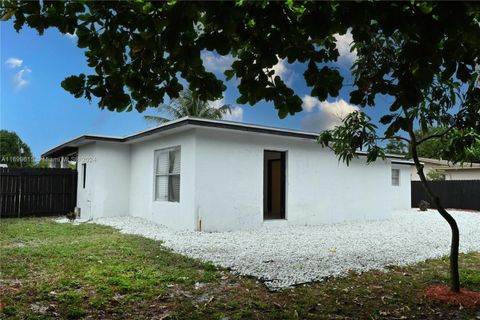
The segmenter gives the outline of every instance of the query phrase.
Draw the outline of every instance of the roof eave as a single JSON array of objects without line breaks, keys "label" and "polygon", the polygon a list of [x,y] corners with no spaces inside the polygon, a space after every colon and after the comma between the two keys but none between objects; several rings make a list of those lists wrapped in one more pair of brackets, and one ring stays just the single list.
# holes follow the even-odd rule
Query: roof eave
[{"label": "roof eave", "polygon": [[[173,129],[186,126],[225,129],[263,134],[267,134],[311,140],[316,140],[320,135],[316,133],[285,129],[281,129],[272,127],[239,123],[231,121],[202,119],[201,118],[185,117],[167,123],[154,128],[148,129],[135,134],[124,137],[114,137],[91,135],[83,135],[59,145],[43,153],[41,157],[50,157],[62,155],[66,152],[71,152],[71,148],[75,148],[86,143],[100,141],[124,143],[125,142],[130,142],[153,135]],[[386,154],[387,159],[396,159],[404,164],[404,155]],[[365,156],[367,153],[363,151],[358,151],[357,155]]]},{"label": "roof eave", "polygon": [[73,153],[77,150],[79,146],[87,143],[99,141],[116,142],[123,142],[123,138],[102,136],[90,135],[82,135],[59,145],[47,151],[42,154],[42,158],[51,158],[65,156],[69,155]]}]

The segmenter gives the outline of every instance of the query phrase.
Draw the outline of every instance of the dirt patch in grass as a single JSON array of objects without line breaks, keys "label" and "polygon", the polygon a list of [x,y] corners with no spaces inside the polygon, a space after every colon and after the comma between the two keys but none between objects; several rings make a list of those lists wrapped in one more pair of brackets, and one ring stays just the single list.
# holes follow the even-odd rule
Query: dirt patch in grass
[{"label": "dirt patch in grass", "polygon": [[461,289],[460,292],[453,292],[448,286],[444,285],[433,285],[423,290],[423,294],[427,299],[431,299],[437,301],[451,305],[455,305],[467,308],[472,309],[480,308],[480,292],[476,292],[471,290],[465,289]]}]

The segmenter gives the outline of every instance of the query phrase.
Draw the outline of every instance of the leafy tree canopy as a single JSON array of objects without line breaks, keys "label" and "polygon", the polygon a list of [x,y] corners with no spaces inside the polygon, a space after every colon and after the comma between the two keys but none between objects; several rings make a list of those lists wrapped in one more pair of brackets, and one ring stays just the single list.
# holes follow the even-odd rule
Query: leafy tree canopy
[{"label": "leafy tree canopy", "polygon": [[40,169],[50,168],[50,162],[46,159],[42,159],[38,161],[34,166],[36,168],[42,168]]},{"label": "leafy tree canopy", "polygon": [[[42,33],[51,26],[63,33],[75,33],[78,37],[78,47],[83,48],[92,73],[69,76],[62,82],[62,86],[76,97],[99,97],[99,107],[119,111],[136,109],[140,111],[161,105],[166,97],[177,98],[183,89],[182,78],[202,100],[214,100],[221,97],[226,85],[213,74],[206,71],[200,53],[206,50],[236,59],[225,75],[227,79],[238,78],[239,104],[254,104],[262,100],[272,101],[281,117],[301,111],[302,99],[271,69],[280,59],[301,63],[305,66],[304,78],[312,96],[321,100],[337,96],[344,83],[340,73],[334,63],[339,56],[334,35],[351,32],[358,58],[352,69],[354,79],[349,102],[362,106],[374,106],[376,95],[392,96],[393,102],[380,121],[388,127],[383,136],[387,139],[395,137],[399,131],[407,132],[410,126],[426,132],[431,125],[448,130],[453,126],[459,129],[450,135],[449,148],[443,150],[443,158],[461,160],[468,157],[469,149],[478,141],[480,89],[475,87],[477,59],[480,55],[480,3],[459,2],[455,4],[430,2],[278,2],[154,2],[140,0],[117,2],[76,1],[3,1],[0,13],[3,20],[12,19],[17,32],[26,24]],[[358,148],[367,149],[370,161],[383,156],[375,126],[365,127],[372,122],[364,113],[346,119],[350,129],[342,132],[343,137],[326,132],[321,141],[326,145],[335,140],[337,153],[341,153],[344,160],[350,161]],[[463,107],[457,112],[452,112],[460,103]]]},{"label": "leafy tree canopy", "polygon": [[9,165],[7,166],[14,168],[21,167],[31,167],[33,164],[33,159],[31,151],[28,145],[23,142],[18,136],[15,132],[4,130],[0,130],[0,163]]},{"label": "leafy tree canopy", "polygon": [[[54,27],[63,33],[75,33],[78,37],[78,46],[84,49],[88,65],[95,71],[89,75],[82,74],[69,77],[62,82],[62,86],[77,97],[100,98],[100,107],[119,111],[136,109],[141,111],[150,106],[157,106],[164,102],[165,96],[176,99],[183,88],[180,77],[187,81],[191,90],[199,93],[203,100],[219,99],[226,86],[213,74],[205,70],[200,55],[203,50],[214,51],[221,55],[232,55],[235,60],[231,69],[225,72],[227,79],[235,77],[239,79],[239,103],[252,105],[263,99],[274,103],[281,117],[301,111],[301,98],[271,70],[280,58],[305,63],[304,79],[311,90],[310,94],[322,100],[338,96],[343,79],[336,67],[329,64],[338,58],[334,35],[346,33],[350,29],[355,42],[371,45],[359,47],[361,56],[365,57],[357,68],[358,72],[351,95],[351,101],[356,104],[373,105],[375,96],[380,93],[397,96],[400,91],[406,93],[391,107],[412,106],[424,100],[422,92],[438,75],[448,80],[454,75],[463,82],[471,80],[478,51],[478,5],[473,3],[446,4],[423,2],[384,3],[370,2],[349,3],[341,2],[318,3],[314,2],[246,2],[155,2],[141,0],[116,2],[76,1],[57,2],[53,1],[4,1],[0,12],[3,19],[14,19],[14,27],[18,31],[26,24],[42,34],[46,28]],[[394,75],[380,49],[389,36],[397,36],[397,71]],[[371,64],[369,71],[359,72],[366,64]],[[381,30],[381,37],[373,37]]]},{"label": "leafy tree canopy", "polygon": [[[450,139],[454,139],[459,134],[455,132],[449,133],[450,132],[445,133],[445,129],[438,127],[430,127],[424,132],[421,128],[414,131],[416,137],[421,140],[428,137],[433,136],[433,138],[425,140],[425,141],[417,146],[417,152],[419,157],[455,161],[455,158],[442,158],[442,155],[448,150],[451,143]],[[408,149],[408,145],[402,140],[395,140],[395,139],[388,142],[384,148],[384,152],[390,154],[400,154],[404,155],[408,158],[412,157],[411,151]],[[460,161],[464,162],[476,162],[480,163],[480,140],[478,140],[465,150],[465,158]],[[434,137],[438,135],[438,139]]]},{"label": "leafy tree canopy", "polygon": [[408,147],[403,140],[392,140],[387,143],[387,144],[384,149],[385,153],[392,154],[407,155],[408,151]]},{"label": "leafy tree canopy", "polygon": [[[453,142],[449,139],[455,139],[456,133],[448,133],[444,134],[445,129],[437,127],[431,127],[425,132],[420,129],[415,130],[415,134],[419,139],[423,139],[429,136],[437,135],[440,137],[427,140],[423,144],[418,145],[417,150],[419,156],[422,157],[437,159],[441,158],[442,154],[444,154],[444,150],[449,149],[449,145]],[[480,140],[478,140],[466,149],[464,161],[467,162],[480,162]],[[443,158],[443,160],[450,160],[455,161],[455,158]]]}]

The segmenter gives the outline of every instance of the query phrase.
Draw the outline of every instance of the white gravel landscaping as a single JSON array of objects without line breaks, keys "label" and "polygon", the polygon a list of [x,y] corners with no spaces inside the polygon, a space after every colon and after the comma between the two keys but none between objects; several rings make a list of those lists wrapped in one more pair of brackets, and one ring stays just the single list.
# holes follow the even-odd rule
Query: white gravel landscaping
[{"label": "white gravel landscaping", "polygon": [[[350,270],[361,272],[390,265],[405,265],[449,254],[450,232],[448,224],[435,211],[423,212],[412,210],[397,212],[390,220],[360,222],[315,226],[289,226],[274,228],[263,228],[255,230],[216,233],[194,232],[177,232],[145,220],[130,217],[102,218],[93,222],[114,227],[124,233],[141,235],[153,239],[162,241],[165,246],[181,254],[229,268],[234,272],[259,278],[272,290],[281,289],[297,284],[321,280],[326,277],[343,275]],[[460,252],[480,251],[480,213],[454,211],[453,214],[459,225],[461,235]]]}]

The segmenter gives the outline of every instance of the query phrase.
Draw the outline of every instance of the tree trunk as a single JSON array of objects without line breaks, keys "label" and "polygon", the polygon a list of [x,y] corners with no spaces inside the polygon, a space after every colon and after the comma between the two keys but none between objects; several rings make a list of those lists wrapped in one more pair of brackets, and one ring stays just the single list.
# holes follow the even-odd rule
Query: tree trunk
[{"label": "tree trunk", "polygon": [[459,292],[460,290],[459,265],[458,267],[459,245],[459,230],[457,224],[455,220],[438,202],[438,196],[436,199],[437,210],[445,219],[449,224],[451,229],[452,235],[451,241],[450,260],[450,275],[451,277],[450,282],[450,286],[451,290],[455,292]]},{"label": "tree trunk", "polygon": [[424,188],[440,214],[448,223],[450,225],[452,237],[451,239],[450,262],[450,287],[453,292],[460,292],[460,283],[458,262],[459,250],[459,231],[458,226],[455,220],[446,210],[441,204],[441,202],[438,196],[432,192],[423,171],[423,167],[418,158],[417,145],[413,130],[410,130],[412,156],[420,179]]}]

